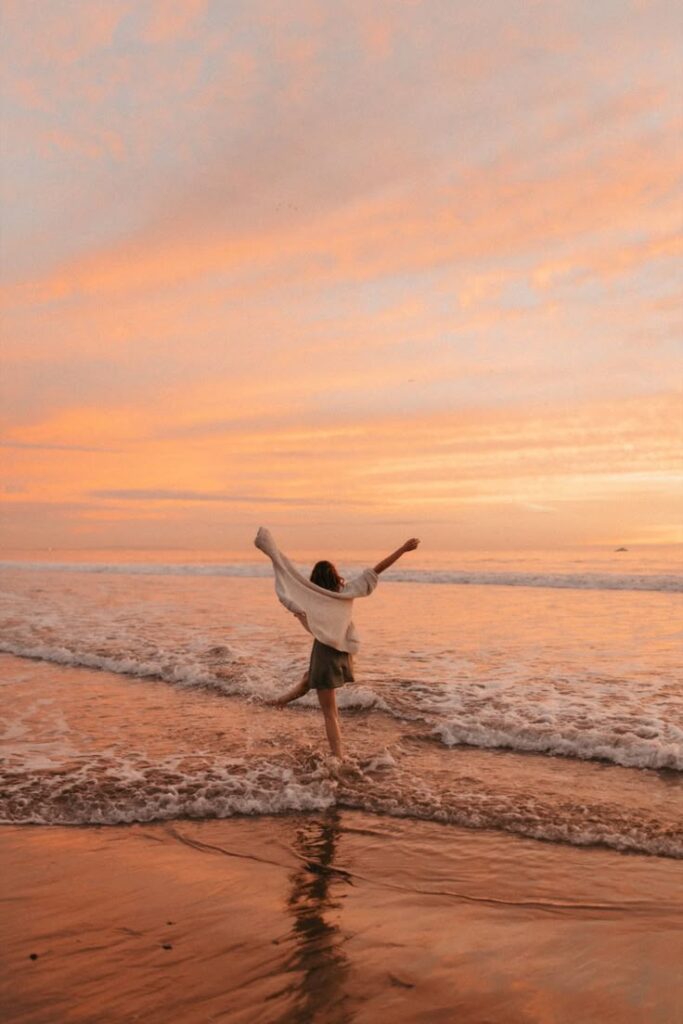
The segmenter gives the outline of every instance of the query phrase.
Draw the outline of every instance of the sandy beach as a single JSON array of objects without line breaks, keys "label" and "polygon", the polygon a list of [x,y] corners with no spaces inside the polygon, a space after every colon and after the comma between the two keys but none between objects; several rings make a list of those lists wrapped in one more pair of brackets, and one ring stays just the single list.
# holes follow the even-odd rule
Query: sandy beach
[{"label": "sandy beach", "polygon": [[90,828],[3,826],[0,836],[2,877],[13,880],[3,899],[3,975],[0,1011],[5,1024],[187,1022],[359,1024],[379,1021],[589,1024],[672,1024],[681,1019],[680,965],[683,959],[680,865],[669,860],[547,844],[504,835],[333,810],[324,814]]}]

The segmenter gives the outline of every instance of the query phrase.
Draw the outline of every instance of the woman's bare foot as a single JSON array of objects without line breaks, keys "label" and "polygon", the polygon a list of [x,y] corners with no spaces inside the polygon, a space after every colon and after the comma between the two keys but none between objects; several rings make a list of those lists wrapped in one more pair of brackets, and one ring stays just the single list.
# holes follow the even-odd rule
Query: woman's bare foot
[{"label": "woman's bare foot", "polygon": [[326,765],[329,772],[332,777],[340,781],[363,778],[363,773],[355,760],[347,755],[347,756],[340,758],[333,754],[328,754],[325,760]]}]

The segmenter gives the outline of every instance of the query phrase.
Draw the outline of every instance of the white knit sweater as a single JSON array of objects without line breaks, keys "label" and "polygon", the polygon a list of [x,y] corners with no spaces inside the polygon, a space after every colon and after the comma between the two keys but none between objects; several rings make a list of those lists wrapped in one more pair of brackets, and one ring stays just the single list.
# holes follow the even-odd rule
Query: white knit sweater
[{"label": "white knit sweater", "polygon": [[353,598],[370,595],[378,583],[378,574],[369,567],[344,586],[341,592],[333,592],[318,586],[300,574],[285,555],[279,551],[270,532],[261,526],[253,543],[271,559],[274,568],[276,594],[283,605],[292,613],[305,613],[308,631],[321,642],[338,650],[355,653],[361,644],[352,619]]}]

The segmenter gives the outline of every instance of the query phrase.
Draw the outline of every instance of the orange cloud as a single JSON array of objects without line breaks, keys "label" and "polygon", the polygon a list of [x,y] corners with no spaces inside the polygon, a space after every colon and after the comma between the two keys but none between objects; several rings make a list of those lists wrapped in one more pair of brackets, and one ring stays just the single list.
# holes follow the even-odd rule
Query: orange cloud
[{"label": "orange cloud", "polygon": [[41,505],[59,521],[60,536],[96,537],[191,537],[270,508],[321,523],[331,471],[337,491],[361,503],[348,509],[356,525],[418,514],[423,523],[461,518],[472,542],[501,534],[514,512],[519,538],[529,540],[540,517],[550,538],[599,536],[617,516],[636,536],[666,536],[675,516],[677,411],[666,390],[675,374],[673,293],[677,283],[678,75],[667,12],[633,9],[627,19],[608,12],[596,20],[576,4],[528,5],[513,24],[504,5],[360,4],[221,5],[190,1],[60,3],[45,2],[39,25],[26,4],[8,3],[6,207],[2,407],[13,537],[39,527]]},{"label": "orange cloud", "polygon": [[[8,304],[52,301],[75,295],[106,294],[123,291],[144,291],[187,282],[214,273],[261,266],[268,276],[273,265],[290,266],[289,275],[303,274],[306,279],[354,281],[448,265],[462,260],[501,259],[593,233],[599,223],[610,222],[612,229],[638,229],[659,200],[675,211],[672,197],[680,168],[669,156],[656,160],[637,143],[627,152],[609,154],[598,168],[591,163],[558,171],[550,180],[528,180],[524,165],[499,164],[461,179],[456,185],[434,192],[419,205],[413,195],[395,198],[386,194],[300,221],[294,213],[277,213],[270,224],[222,233],[203,228],[190,237],[178,238],[170,221],[161,231],[156,225],[117,244],[71,261],[44,277],[6,286],[4,295]],[[672,242],[664,237],[634,248],[646,259],[675,253]],[[538,271],[534,280],[543,287],[548,281],[548,272]],[[598,272],[604,272],[599,259],[592,258]]]}]

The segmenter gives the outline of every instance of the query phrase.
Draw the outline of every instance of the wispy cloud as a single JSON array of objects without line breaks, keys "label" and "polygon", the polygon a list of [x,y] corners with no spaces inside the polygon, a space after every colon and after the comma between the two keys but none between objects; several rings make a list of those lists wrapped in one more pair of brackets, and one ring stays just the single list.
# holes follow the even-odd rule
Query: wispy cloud
[{"label": "wispy cloud", "polygon": [[[59,530],[83,543],[116,538],[218,537],[223,524],[244,522],[253,503],[280,508],[282,521],[329,521],[335,504],[357,524],[409,518],[411,502],[425,523],[457,521],[484,546],[508,524],[520,539],[598,536],[618,512],[638,535],[665,536],[673,514],[679,411],[671,387],[680,366],[675,301],[679,284],[680,26],[669,0],[602,8],[585,0],[527,5],[513,13],[505,3],[294,3],[213,4],[202,0],[43,1],[38,21],[31,6],[9,0],[4,17],[3,114],[8,150],[3,184],[3,463],[39,508],[62,509]],[[10,494],[15,536],[22,536],[18,494]]]},{"label": "wispy cloud", "polygon": [[106,489],[87,492],[90,497],[150,503],[155,502],[193,502],[204,503],[208,502],[231,503],[250,505],[320,506],[333,507],[340,505],[360,506],[374,504],[371,502],[332,498],[327,499],[303,496],[298,499],[256,494],[252,495],[184,490],[179,491],[148,489]]}]

